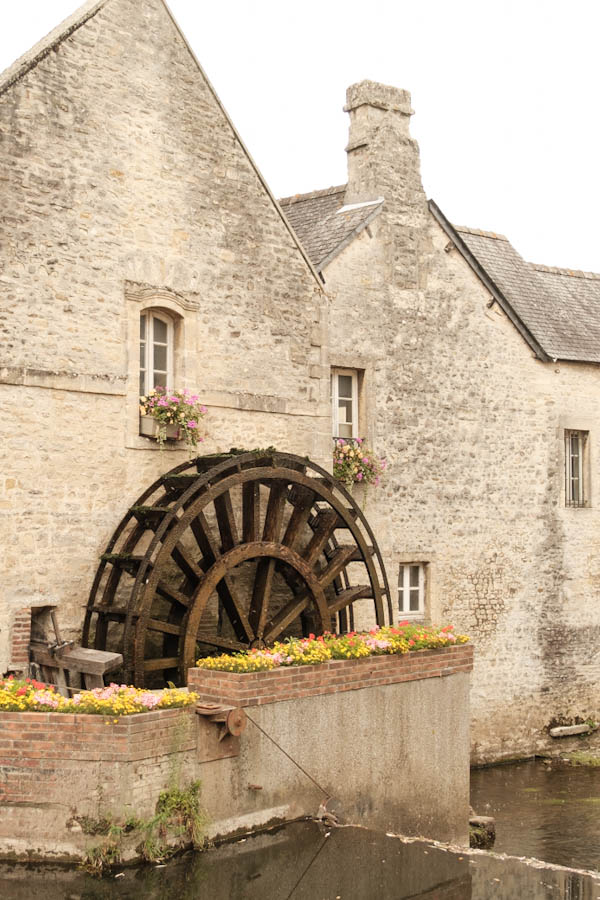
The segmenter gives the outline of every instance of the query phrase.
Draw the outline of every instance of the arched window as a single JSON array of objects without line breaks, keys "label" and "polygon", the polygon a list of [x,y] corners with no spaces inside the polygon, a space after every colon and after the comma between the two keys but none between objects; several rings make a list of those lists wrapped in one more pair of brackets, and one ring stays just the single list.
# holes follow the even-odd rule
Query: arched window
[{"label": "arched window", "polygon": [[140,396],[144,396],[148,391],[157,386],[173,388],[173,355],[174,333],[173,322],[166,314],[152,310],[147,310],[140,315]]}]

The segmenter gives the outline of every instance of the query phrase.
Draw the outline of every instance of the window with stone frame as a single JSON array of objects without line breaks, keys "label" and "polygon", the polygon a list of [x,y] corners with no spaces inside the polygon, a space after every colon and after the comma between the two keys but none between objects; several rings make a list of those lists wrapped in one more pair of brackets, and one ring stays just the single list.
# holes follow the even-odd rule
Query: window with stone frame
[{"label": "window with stone frame", "polygon": [[584,507],[590,505],[590,494],[588,456],[589,432],[581,430],[565,430],[564,434],[565,446],[565,506],[570,507]]},{"label": "window with stone frame", "polygon": [[422,618],[425,614],[426,588],[426,563],[420,562],[404,563],[399,565],[398,586],[398,610],[400,618]]},{"label": "window with stone frame", "polygon": [[341,438],[350,439],[359,437],[358,379],[358,373],[356,369],[333,368],[331,372],[332,434],[334,438]]},{"label": "window with stone frame", "polygon": [[140,396],[144,396],[153,388],[160,386],[167,388],[173,388],[174,366],[174,327],[173,320],[161,310],[146,309],[140,316],[140,363],[139,386]]}]

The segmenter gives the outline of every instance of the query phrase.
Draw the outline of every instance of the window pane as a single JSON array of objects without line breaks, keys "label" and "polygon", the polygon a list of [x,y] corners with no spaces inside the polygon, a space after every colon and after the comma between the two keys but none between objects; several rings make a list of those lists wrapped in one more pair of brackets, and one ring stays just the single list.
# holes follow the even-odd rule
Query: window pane
[{"label": "window pane", "polygon": [[167,371],[167,346],[154,345],[154,368],[163,372]]},{"label": "window pane", "polygon": [[146,315],[142,315],[140,318],[140,336],[141,340],[145,340],[146,336]]},{"label": "window pane", "polygon": [[352,424],[352,400],[340,400],[338,404],[338,420],[340,424],[346,423]]},{"label": "window pane", "polygon": [[411,588],[416,587],[418,588],[419,584],[419,576],[420,566],[412,565],[414,566],[410,566],[410,584]]},{"label": "window pane", "polygon": [[352,398],[352,377],[347,375],[338,375],[338,391],[339,397]]},{"label": "window pane", "polygon": [[153,318],[153,338],[155,342],[167,343],[167,324],[158,318]]},{"label": "window pane", "polygon": [[153,374],[153,387],[166,387],[166,372],[154,371]]},{"label": "window pane", "polygon": [[338,432],[337,437],[350,438],[352,437],[352,424],[340,424],[338,428]]},{"label": "window pane", "polygon": [[419,593],[418,589],[416,590],[410,590],[410,611],[419,611]]},{"label": "window pane", "polygon": [[146,346],[144,342],[140,342],[140,368],[143,369],[145,368],[145,354]]},{"label": "window pane", "polygon": [[145,396],[146,392],[145,387],[145,372],[140,372],[140,384],[139,389],[140,393],[140,397]]}]

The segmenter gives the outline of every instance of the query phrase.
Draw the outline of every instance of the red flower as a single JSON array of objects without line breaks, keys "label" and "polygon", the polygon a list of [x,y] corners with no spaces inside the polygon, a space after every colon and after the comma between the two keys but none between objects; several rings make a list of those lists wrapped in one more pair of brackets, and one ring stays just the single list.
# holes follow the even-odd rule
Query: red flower
[{"label": "red flower", "polygon": [[25,695],[28,691],[28,687],[23,686],[16,691],[16,696],[21,696]]},{"label": "red flower", "polygon": [[310,633],[308,637],[310,641],[311,640],[315,640],[315,634],[311,633]]}]

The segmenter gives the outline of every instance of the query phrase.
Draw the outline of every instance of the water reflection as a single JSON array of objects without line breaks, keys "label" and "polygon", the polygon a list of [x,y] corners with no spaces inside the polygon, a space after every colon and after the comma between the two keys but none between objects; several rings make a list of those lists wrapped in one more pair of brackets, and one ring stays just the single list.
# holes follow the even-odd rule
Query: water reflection
[{"label": "water reflection", "polygon": [[199,854],[190,854],[162,868],[125,869],[124,877],[98,881],[71,870],[0,867],[0,897],[4,900],[191,900],[372,900],[516,900],[593,900],[600,891],[600,882],[572,873],[531,868],[519,862],[494,859],[484,855],[470,856],[442,851],[422,843],[404,844],[398,839],[356,828],[333,829],[329,832],[313,823],[305,822]]},{"label": "water reflection", "polygon": [[549,766],[540,760],[473,770],[471,781],[471,803],[479,814],[496,816],[497,826],[496,851],[533,857],[564,866],[596,870],[600,869],[600,768],[566,767],[556,764]]}]

